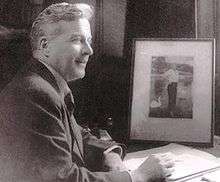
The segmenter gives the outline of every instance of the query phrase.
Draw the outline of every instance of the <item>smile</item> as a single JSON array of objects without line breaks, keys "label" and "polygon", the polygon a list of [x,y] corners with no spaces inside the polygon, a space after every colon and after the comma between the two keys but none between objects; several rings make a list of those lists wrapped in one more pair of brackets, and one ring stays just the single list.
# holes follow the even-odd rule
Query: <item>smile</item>
[{"label": "smile", "polygon": [[82,64],[87,64],[87,61],[85,60],[76,60],[77,63]]}]

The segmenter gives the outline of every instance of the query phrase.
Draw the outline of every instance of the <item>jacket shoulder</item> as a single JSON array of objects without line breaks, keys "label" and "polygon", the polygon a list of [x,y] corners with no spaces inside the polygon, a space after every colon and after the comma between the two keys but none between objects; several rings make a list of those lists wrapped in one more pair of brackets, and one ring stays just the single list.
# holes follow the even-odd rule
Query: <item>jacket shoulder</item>
[{"label": "jacket shoulder", "polygon": [[50,82],[44,79],[39,75],[35,73],[31,72],[25,75],[21,74],[17,75],[5,88],[1,93],[0,98],[4,98],[4,100],[7,99],[12,98],[20,100],[25,99],[29,99],[32,101],[41,105],[45,105],[50,104],[55,105],[59,107],[61,107],[61,103],[63,99],[62,95],[58,89],[53,86]]}]

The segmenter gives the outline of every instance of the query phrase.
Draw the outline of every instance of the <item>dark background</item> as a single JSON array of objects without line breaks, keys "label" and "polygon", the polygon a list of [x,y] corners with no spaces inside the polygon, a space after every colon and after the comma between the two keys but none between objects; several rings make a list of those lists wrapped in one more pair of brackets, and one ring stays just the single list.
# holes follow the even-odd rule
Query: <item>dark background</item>
[{"label": "dark background", "polygon": [[[115,139],[123,142],[127,140],[128,124],[128,120],[130,88],[131,51],[132,38],[175,38],[216,37],[219,35],[215,31],[217,24],[215,11],[216,4],[213,4],[214,1],[176,0],[140,0],[136,1],[132,0],[111,0],[107,1],[101,0],[68,0],[65,2],[83,2],[93,5],[96,11],[95,17],[92,23],[94,42],[93,46],[94,52],[87,67],[87,74],[85,78],[69,84],[75,96],[77,107],[75,114],[79,123],[93,127],[97,127],[107,128]],[[0,5],[0,25],[18,29],[24,29],[28,33],[32,21],[40,11],[52,3],[63,2],[60,0],[1,0]],[[16,72],[25,62],[29,58],[30,54],[21,54],[15,62],[8,62],[3,59],[3,53],[6,46],[2,46],[0,63],[1,67],[1,89],[11,79]],[[218,84],[218,61],[216,64],[216,98],[215,102],[216,118],[215,124],[216,128],[215,133],[220,135],[220,123],[219,125],[220,112],[218,100],[220,91]],[[24,40],[18,39],[13,50],[21,52],[27,47]],[[108,125],[108,118],[112,118],[113,125]]]}]

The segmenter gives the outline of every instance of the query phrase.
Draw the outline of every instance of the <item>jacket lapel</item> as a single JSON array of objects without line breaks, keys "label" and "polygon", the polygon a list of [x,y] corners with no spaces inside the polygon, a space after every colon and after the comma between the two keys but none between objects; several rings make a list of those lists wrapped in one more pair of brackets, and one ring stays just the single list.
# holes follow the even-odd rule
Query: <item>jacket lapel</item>
[{"label": "jacket lapel", "polygon": [[[56,75],[59,73],[53,72],[53,69],[49,69],[47,66],[42,63],[38,61],[33,59],[29,65],[27,65],[29,70],[38,74],[45,80],[47,80],[62,96],[64,100],[66,108],[65,108],[68,114],[67,122],[68,122],[70,129],[71,135],[73,138],[76,144],[73,143],[72,146],[72,153],[74,152],[78,154],[78,158],[79,157],[81,162],[84,163],[83,156],[83,149],[81,132],[77,126],[78,126],[73,115],[74,107],[74,101],[70,90],[67,84],[65,83],[68,89],[69,90],[65,90],[65,88],[62,88],[62,83],[60,83],[65,81],[60,79],[60,76]],[[67,98],[69,97],[65,97],[69,95],[71,97]]]}]

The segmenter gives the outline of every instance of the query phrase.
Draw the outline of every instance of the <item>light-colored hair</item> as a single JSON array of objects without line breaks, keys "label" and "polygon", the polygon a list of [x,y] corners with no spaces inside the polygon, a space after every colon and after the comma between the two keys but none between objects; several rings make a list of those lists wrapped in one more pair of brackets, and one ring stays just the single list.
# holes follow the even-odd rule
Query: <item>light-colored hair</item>
[{"label": "light-colored hair", "polygon": [[[85,18],[89,20],[93,15],[93,7],[88,5],[89,4],[78,3],[74,4],[66,3],[56,3],[58,4],[53,4],[48,7],[41,12],[33,22],[30,34],[30,38],[32,50],[33,51],[37,49],[37,43],[40,37],[45,36],[45,32],[42,27],[43,27],[43,25],[49,24],[56,23],[62,20],[67,21],[73,21],[80,18]],[[59,30],[54,30],[54,34],[58,34]]]}]

